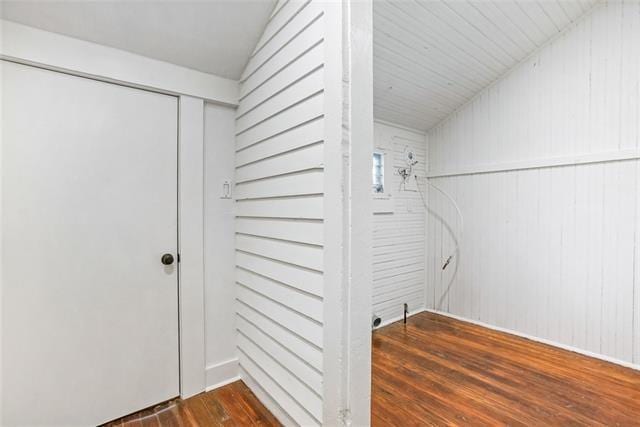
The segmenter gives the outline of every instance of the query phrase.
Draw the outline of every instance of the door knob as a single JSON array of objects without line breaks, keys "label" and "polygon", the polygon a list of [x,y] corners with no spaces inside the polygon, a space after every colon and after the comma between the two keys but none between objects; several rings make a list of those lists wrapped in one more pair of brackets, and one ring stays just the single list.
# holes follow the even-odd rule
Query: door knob
[{"label": "door knob", "polygon": [[162,256],[161,259],[162,264],[166,265],[170,265],[173,264],[174,260],[174,258],[172,254],[167,253]]}]

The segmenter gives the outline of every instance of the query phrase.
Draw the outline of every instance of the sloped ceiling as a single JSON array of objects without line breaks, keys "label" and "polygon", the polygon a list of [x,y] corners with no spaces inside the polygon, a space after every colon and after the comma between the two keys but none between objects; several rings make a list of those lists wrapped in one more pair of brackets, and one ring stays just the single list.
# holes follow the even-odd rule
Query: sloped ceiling
[{"label": "sloped ceiling", "polygon": [[44,0],[28,1],[3,1],[0,15],[7,20],[123,50],[231,79],[237,80],[261,34],[275,4],[275,0],[219,0],[197,1],[182,0],[164,1],[48,1]]},{"label": "sloped ceiling", "polygon": [[577,19],[589,12],[598,0],[375,0],[374,5],[374,113],[376,118],[427,131],[540,47],[556,36]]}]

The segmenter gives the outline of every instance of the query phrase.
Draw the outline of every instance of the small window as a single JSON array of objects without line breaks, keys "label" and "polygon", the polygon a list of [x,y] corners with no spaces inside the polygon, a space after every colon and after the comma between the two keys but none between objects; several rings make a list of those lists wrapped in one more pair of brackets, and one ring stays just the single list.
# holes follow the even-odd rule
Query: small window
[{"label": "small window", "polygon": [[378,194],[384,193],[384,158],[382,153],[375,152],[373,155],[373,193]]}]

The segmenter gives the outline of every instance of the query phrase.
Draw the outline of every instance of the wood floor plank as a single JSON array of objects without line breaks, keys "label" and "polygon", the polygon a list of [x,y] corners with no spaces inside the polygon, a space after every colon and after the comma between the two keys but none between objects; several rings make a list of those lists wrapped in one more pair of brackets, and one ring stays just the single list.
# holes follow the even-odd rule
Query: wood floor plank
[{"label": "wood floor plank", "polygon": [[[567,383],[588,393],[594,393],[596,402],[600,400],[600,391],[603,385],[607,387],[609,395],[617,398],[612,403],[622,409],[627,405],[640,400],[640,384],[637,377],[628,375],[629,369],[588,357],[521,338],[508,335],[505,341],[514,341],[507,346],[501,345],[494,340],[486,343],[482,342],[482,336],[477,333],[479,327],[473,324],[475,332],[474,336],[434,337],[432,333],[423,335],[424,340],[428,338],[435,344],[440,339],[446,341],[447,348],[459,348],[469,345],[470,354],[487,354],[483,351],[488,344],[501,356],[500,363],[506,367],[510,365],[525,373],[532,374],[521,376],[530,382],[532,378],[545,377],[545,393],[549,392],[549,386],[555,382],[564,390]],[[555,353],[553,359],[547,359],[548,353]],[[626,372],[626,375],[620,376],[620,372]],[[580,366],[579,370],[575,369],[576,364]]]},{"label": "wood floor plank", "polygon": [[199,427],[200,424],[188,406],[182,404],[182,401],[177,402],[175,407],[176,411],[177,417],[181,424],[185,427]]},{"label": "wood floor plank", "polygon": [[[528,417],[530,422],[547,417],[555,417],[563,412],[565,406],[575,407],[583,413],[588,413],[598,408],[597,404],[589,406],[587,401],[574,400],[561,393],[553,393],[558,387],[548,378],[543,378],[546,382],[539,387],[535,386],[540,383],[535,375],[539,372],[532,372],[528,380],[521,374],[525,371],[521,369],[510,369],[509,365],[501,366],[480,357],[475,356],[477,352],[472,352],[456,346],[439,346],[434,340],[430,340],[430,347],[437,347],[436,353],[421,352],[421,369],[438,370],[448,377],[450,383],[466,392],[465,398],[475,402],[479,399],[487,400],[492,407],[507,408],[523,417]],[[553,398],[550,407],[541,408],[523,404],[514,398],[522,392],[523,387],[527,387],[527,393],[533,397],[539,390],[543,395],[550,394]],[[415,348],[423,341],[411,341],[409,354],[415,352]],[[582,419],[577,421],[589,422],[589,418],[585,415],[580,415]],[[448,357],[444,360],[438,356],[446,352]],[[502,384],[499,388],[495,386],[496,381]],[[491,392],[488,398],[484,396],[487,391]],[[402,352],[395,355],[402,358]]]},{"label": "wood floor plank", "polygon": [[273,414],[265,407],[260,402],[250,389],[241,381],[236,382],[231,384],[232,388],[240,398],[240,403],[256,425],[265,426],[278,426],[280,424]]},{"label": "wood floor plank", "polygon": [[223,403],[223,409],[228,413],[233,414],[233,419],[237,425],[241,426],[252,425],[256,424],[256,419],[252,419],[247,411],[242,404],[241,397],[233,388],[222,387],[214,392],[210,398],[214,398]]},{"label": "wood floor plank", "polygon": [[432,313],[424,312],[411,317],[406,325],[399,322],[375,331],[373,336],[372,369],[372,425],[377,426],[405,426],[417,421],[423,425],[534,425],[557,426],[580,425],[640,425],[640,372],[554,347]]},{"label": "wood floor plank", "polygon": [[141,422],[143,427],[160,427],[160,424],[158,419],[155,413],[153,413],[145,416],[140,419]]},{"label": "wood floor plank", "polygon": [[167,407],[169,408],[164,408],[157,413],[157,415],[160,425],[164,427],[182,427],[182,423],[179,421],[176,408],[174,407]]},{"label": "wood floor plank", "polygon": [[203,400],[201,395],[197,395],[192,398],[184,400],[180,405],[184,407],[191,413],[193,418],[198,424],[207,426],[218,427],[222,427],[224,421],[227,417],[223,414],[213,412]]},{"label": "wood floor plank", "polygon": [[[542,425],[546,426],[601,425],[640,426],[640,372],[547,345],[435,314],[426,312],[411,317],[406,325],[399,322],[375,331],[373,336],[372,371],[372,424],[377,427],[398,426],[458,425],[471,426],[505,425],[514,426]],[[133,427],[281,426],[244,383],[238,381],[221,388],[183,400],[178,399],[110,423],[109,427],[118,425]]]},{"label": "wood floor plank", "polygon": [[104,425],[110,427],[122,426],[131,427],[217,427],[262,426],[277,427],[282,426],[277,420],[262,404],[242,381],[237,381],[212,391],[203,393],[184,400],[176,399],[119,419]]},{"label": "wood floor plank", "polygon": [[[212,416],[222,425],[235,425],[232,418],[224,406],[222,401],[221,401],[219,393],[216,393],[217,389],[212,392],[202,395],[202,401],[204,405]],[[234,418],[237,414],[233,414]]]}]

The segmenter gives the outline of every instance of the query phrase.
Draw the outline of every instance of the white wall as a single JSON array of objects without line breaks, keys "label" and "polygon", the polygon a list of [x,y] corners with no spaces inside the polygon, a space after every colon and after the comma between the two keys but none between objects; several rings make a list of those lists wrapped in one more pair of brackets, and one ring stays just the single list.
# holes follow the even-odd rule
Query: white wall
[{"label": "white wall", "polygon": [[[600,6],[556,40],[538,52],[428,133],[430,168],[433,183],[448,191],[459,203],[465,218],[458,272],[447,292],[455,267],[442,272],[440,266],[452,248],[451,234],[435,214],[428,217],[428,254],[427,306],[465,317],[627,362],[640,363],[640,166],[638,159],[640,110],[640,2],[611,2]],[[460,228],[453,207],[441,195],[430,191],[429,205],[454,231]]]},{"label": "white wall", "polygon": [[209,389],[238,378],[238,369],[236,351],[235,308],[235,257],[234,202],[232,198],[222,198],[224,181],[232,181],[235,173],[234,161],[235,157],[235,109],[228,107],[207,103],[204,109],[204,144],[205,162],[204,169],[205,211],[204,238],[205,254],[205,319],[207,379],[206,384]]},{"label": "white wall", "polygon": [[324,89],[325,85],[324,6],[321,2],[280,1],[242,75],[241,96],[236,118],[236,258],[238,353],[241,376],[263,402],[285,425],[320,425],[323,420],[323,304],[324,178],[325,108]]},{"label": "white wall", "polygon": [[383,325],[403,316],[403,304],[408,303],[410,313],[423,309],[425,300],[425,207],[412,177],[406,189],[401,190],[401,179],[397,168],[406,166],[404,155],[407,148],[416,154],[418,163],[413,170],[421,178],[421,189],[426,198],[424,183],[426,164],[426,145],[424,133],[409,130],[405,128],[376,122],[374,126],[375,149],[384,153],[385,163],[385,195],[388,191],[389,200],[377,201],[374,207],[373,246],[373,312],[382,318]]}]

